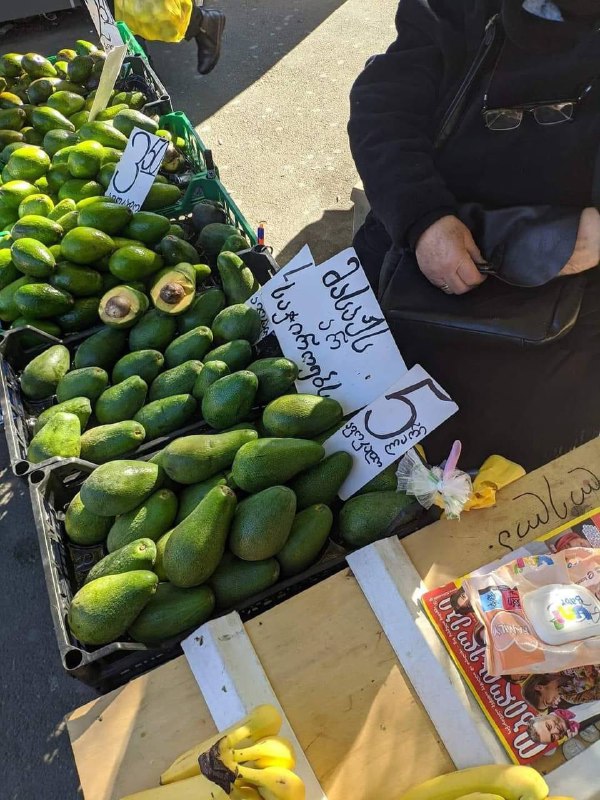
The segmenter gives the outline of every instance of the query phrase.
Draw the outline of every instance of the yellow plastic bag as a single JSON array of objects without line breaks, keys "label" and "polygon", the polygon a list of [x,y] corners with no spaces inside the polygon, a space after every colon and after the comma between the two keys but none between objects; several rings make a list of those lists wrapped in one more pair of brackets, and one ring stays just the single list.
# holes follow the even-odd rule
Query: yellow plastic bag
[{"label": "yellow plastic bag", "polygon": [[125,22],[133,33],[151,41],[178,42],[183,39],[189,24],[192,8],[192,0],[115,0],[115,19]]}]

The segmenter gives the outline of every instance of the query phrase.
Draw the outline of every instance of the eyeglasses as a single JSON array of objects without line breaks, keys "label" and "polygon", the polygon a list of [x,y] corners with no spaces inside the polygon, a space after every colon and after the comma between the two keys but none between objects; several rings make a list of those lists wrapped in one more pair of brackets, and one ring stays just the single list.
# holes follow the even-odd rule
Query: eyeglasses
[{"label": "eyeglasses", "polygon": [[520,126],[526,113],[531,113],[538,125],[545,126],[550,126],[573,121],[576,107],[592,89],[593,81],[583,91],[578,98],[553,102],[546,101],[507,108],[498,108],[488,109],[484,100],[484,105],[482,113],[486,127],[493,131],[501,131],[514,130]]},{"label": "eyeglasses", "polygon": [[542,126],[550,126],[573,121],[576,108],[591,90],[597,78],[592,79],[577,98],[553,101],[543,101],[515,106],[510,108],[488,108],[487,104],[489,92],[504,47],[502,47],[495,63],[484,95],[482,113],[486,127],[493,131],[507,131],[517,129],[521,124],[526,113],[531,113],[536,123]]}]

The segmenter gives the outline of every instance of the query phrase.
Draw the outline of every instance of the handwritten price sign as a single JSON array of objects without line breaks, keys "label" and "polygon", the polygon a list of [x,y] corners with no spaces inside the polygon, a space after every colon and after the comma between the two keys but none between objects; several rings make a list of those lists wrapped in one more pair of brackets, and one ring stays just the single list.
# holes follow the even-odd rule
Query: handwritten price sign
[{"label": "handwritten price sign", "polygon": [[106,0],[84,0],[86,6],[96,29],[102,46],[107,53],[115,48],[124,44],[119,31]]},{"label": "handwritten price sign", "polygon": [[[274,331],[270,318],[265,308],[263,300],[263,293],[267,287],[263,285],[245,304],[256,310],[261,319],[261,333],[258,342]],[[305,245],[299,253],[287,264],[278,271],[277,275],[279,278],[292,270],[303,269],[310,266],[314,266],[314,260],[312,254],[308,245]],[[267,285],[269,287],[270,281]]]},{"label": "handwritten price sign", "polygon": [[299,391],[333,397],[340,402],[346,415],[375,400],[393,382],[406,372],[406,367],[355,251],[349,248],[323,264],[316,266],[312,260],[278,272],[262,289],[261,300],[284,354],[299,365],[300,371],[296,385]]},{"label": "handwritten price sign", "polygon": [[113,175],[106,194],[116,202],[129,208],[135,212],[139,211],[150,189],[159,170],[169,143],[166,139],[147,132],[135,126],[132,131],[126,147]]},{"label": "handwritten price sign", "polygon": [[455,413],[459,408],[438,384],[419,365],[415,366],[371,404],[358,413],[324,443],[327,455],[342,450],[349,452],[353,455],[353,466],[339,493],[342,500],[346,500],[373,478],[424,438],[430,432]]}]

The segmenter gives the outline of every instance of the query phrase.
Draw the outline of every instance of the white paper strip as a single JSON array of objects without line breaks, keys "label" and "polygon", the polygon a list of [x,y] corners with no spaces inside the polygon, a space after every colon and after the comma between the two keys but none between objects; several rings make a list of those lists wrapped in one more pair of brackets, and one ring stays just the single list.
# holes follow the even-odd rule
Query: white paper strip
[{"label": "white paper strip", "polygon": [[271,686],[238,614],[232,613],[226,616],[208,622],[183,641],[182,646],[185,656],[203,695],[217,728],[223,730],[247,715],[251,709],[261,704],[271,704],[279,710],[283,719],[281,734],[293,743],[297,763],[294,771],[303,779],[306,789],[306,800],[326,800],[326,796],[319,783]]}]

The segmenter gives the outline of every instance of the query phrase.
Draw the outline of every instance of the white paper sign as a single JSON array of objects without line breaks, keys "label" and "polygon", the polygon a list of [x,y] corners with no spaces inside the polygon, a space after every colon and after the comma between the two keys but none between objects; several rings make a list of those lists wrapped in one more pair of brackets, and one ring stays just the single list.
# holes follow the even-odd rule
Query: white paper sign
[{"label": "white paper sign", "polygon": [[428,434],[456,412],[458,407],[420,365],[416,365],[384,392],[382,396],[358,413],[324,443],[326,455],[342,450],[349,452],[353,457],[353,466],[339,493],[342,500],[346,500],[373,478],[424,438]]},{"label": "white paper sign", "polygon": [[106,0],[84,0],[86,6],[96,29],[103,49],[108,53],[116,47],[123,45],[123,41],[113,16],[107,4]]},{"label": "white paper sign", "polygon": [[113,89],[120,72],[127,50],[126,45],[122,45],[113,49],[107,56],[102,69],[100,79],[89,115],[89,122],[94,121],[98,113],[106,108],[110,100]]},{"label": "white paper sign", "polygon": [[129,208],[135,212],[139,211],[150,189],[159,170],[169,144],[168,140],[138,128],[134,127],[129,137],[128,143],[116,168],[106,193],[111,198],[116,202]]},{"label": "white paper sign", "polygon": [[323,264],[315,266],[311,263],[278,273],[263,287],[262,301],[284,354],[299,365],[300,372],[296,385],[299,391],[334,398],[340,402],[346,414],[353,412],[376,399],[392,383],[406,372],[406,367],[354,249],[349,248]]},{"label": "white paper sign", "polygon": [[[261,332],[258,342],[274,331],[269,316],[264,307],[262,294],[265,288],[263,285],[254,295],[247,300],[245,304],[256,310],[261,318]],[[314,259],[308,245],[305,245],[299,253],[277,272],[277,276],[281,276],[288,272],[297,268],[303,269],[309,266],[314,266]]]}]

